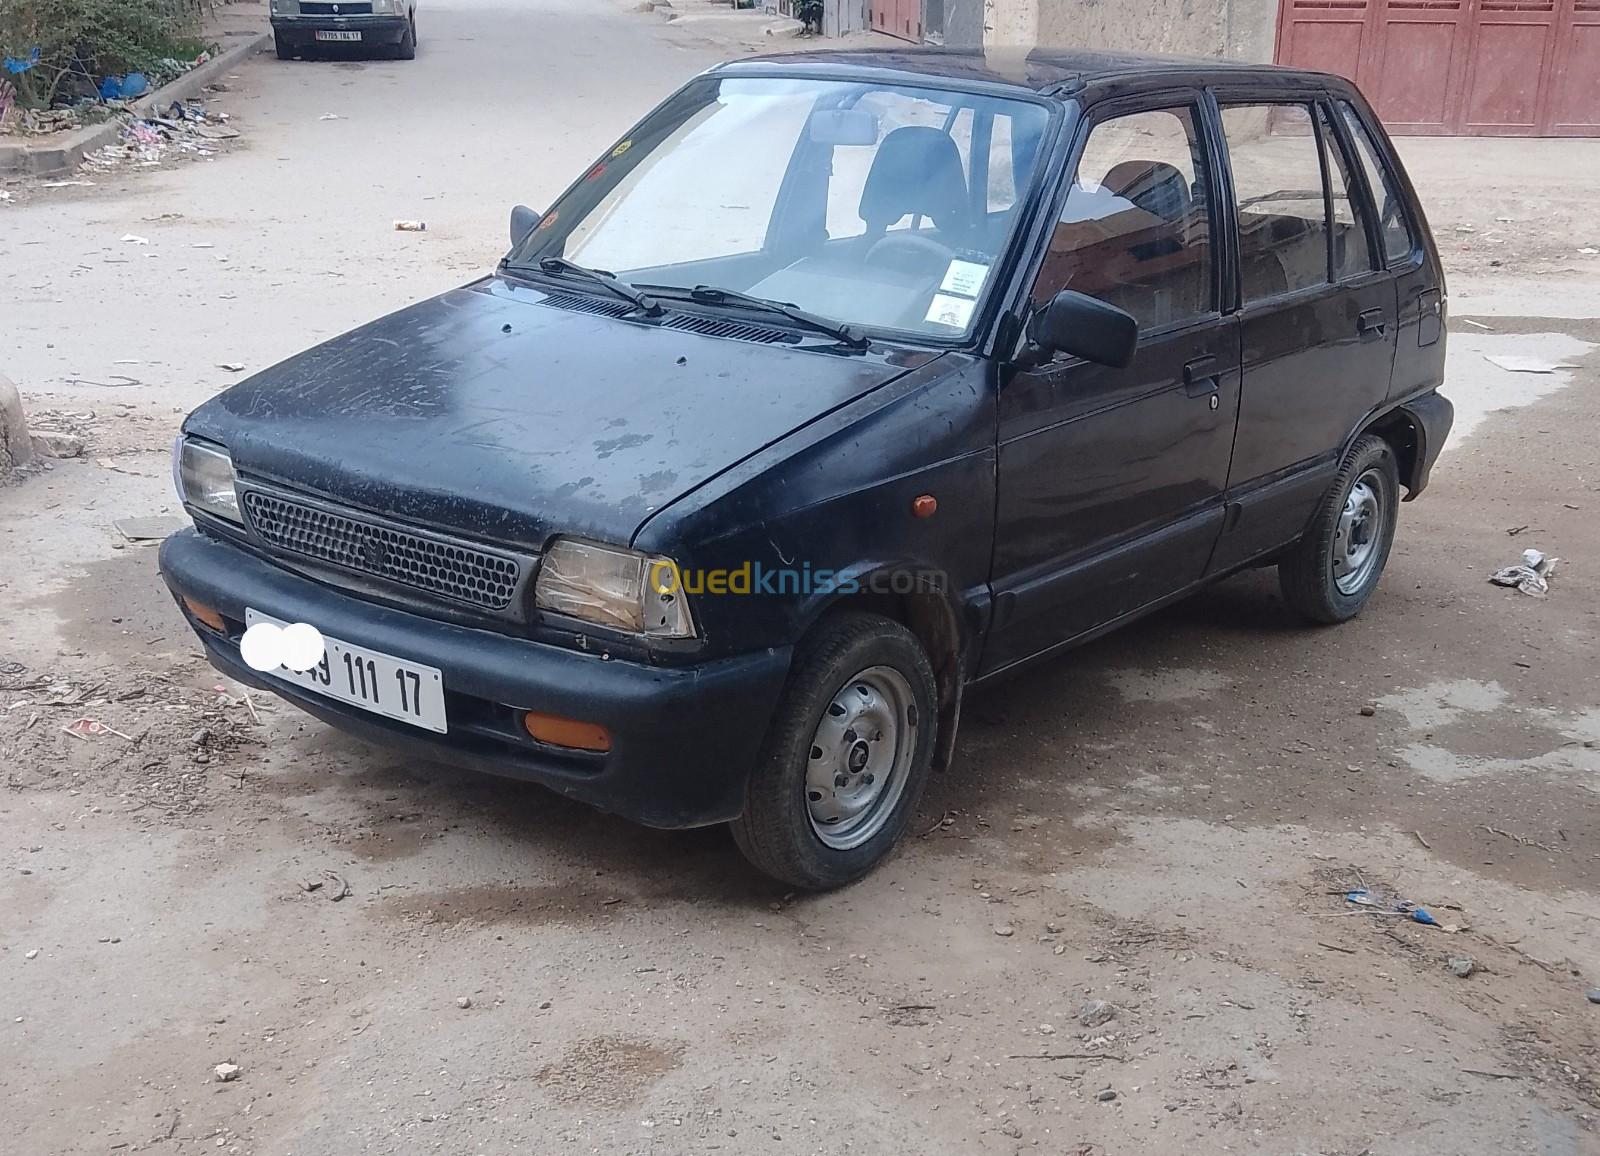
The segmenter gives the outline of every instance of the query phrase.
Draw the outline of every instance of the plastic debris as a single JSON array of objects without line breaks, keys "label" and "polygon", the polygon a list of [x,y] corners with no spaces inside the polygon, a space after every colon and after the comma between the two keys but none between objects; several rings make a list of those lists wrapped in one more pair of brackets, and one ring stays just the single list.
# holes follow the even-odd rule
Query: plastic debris
[{"label": "plastic debris", "polygon": [[217,1082],[230,1082],[235,1080],[239,1077],[241,1070],[240,1066],[225,1062],[216,1065],[213,1070],[214,1078]]},{"label": "plastic debris", "polygon": [[416,232],[426,231],[426,222],[419,220],[397,220],[393,223],[395,231]]},{"label": "plastic debris", "polygon": [[1560,560],[1534,548],[1522,551],[1522,563],[1501,568],[1490,575],[1488,581],[1499,586],[1514,588],[1527,595],[1542,598],[1547,596],[1551,579]]},{"label": "plastic debris", "polygon": [[144,246],[150,243],[147,238],[137,235],[129,233],[122,236],[121,242]]},{"label": "plastic debris", "polygon": [[244,363],[232,362],[218,363],[219,367],[230,372],[242,372],[245,368]]},{"label": "plastic debris", "polygon": [[158,542],[187,525],[183,519],[165,515],[132,517],[112,521],[114,529],[130,542]]},{"label": "plastic debris", "polygon": [[1437,921],[1425,908],[1419,907],[1415,907],[1410,912],[1410,916],[1413,921],[1422,924],[1432,926],[1438,926]]}]

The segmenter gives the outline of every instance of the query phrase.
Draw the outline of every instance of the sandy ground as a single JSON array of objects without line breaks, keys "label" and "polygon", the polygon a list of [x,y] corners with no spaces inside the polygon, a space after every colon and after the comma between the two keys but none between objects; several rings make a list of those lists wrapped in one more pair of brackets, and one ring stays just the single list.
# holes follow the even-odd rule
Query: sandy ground
[{"label": "sandy ground", "polygon": [[[795,898],[751,876],[723,832],[650,833],[525,786],[452,772],[364,747],[258,695],[248,700],[205,667],[156,579],[152,548],[121,541],[114,519],[175,513],[164,451],[182,412],[250,368],[481,272],[500,254],[509,204],[542,204],[610,138],[720,51],[653,18],[576,0],[428,2],[417,61],[250,62],[213,101],[245,134],[224,156],[53,190],[21,185],[0,212],[0,362],[38,413],[87,437],[88,454],[0,492],[0,1117],[19,1156],[158,1150],[309,1156],[412,1152],[1051,1153],[1594,1154],[1600,1145],[1600,962],[1600,526],[1599,263],[1580,253],[1600,157],[1594,142],[1416,141],[1405,146],[1452,267],[1451,388],[1463,420],[1424,500],[1408,506],[1386,580],[1366,615],[1335,631],[1291,624],[1268,574],[1246,575],[971,702],[953,770],[936,781],[902,853],[866,881],[835,895]],[[1530,544],[1566,560],[1547,601],[1502,591],[1484,579]],[[1342,892],[1358,886],[1424,903],[1450,931],[1352,911]],[[1576,368],[1538,375],[1505,373],[1484,357],[1534,353]],[[120,731],[80,739],[60,729],[82,716]],[[397,217],[426,218],[426,234],[394,233]]]}]

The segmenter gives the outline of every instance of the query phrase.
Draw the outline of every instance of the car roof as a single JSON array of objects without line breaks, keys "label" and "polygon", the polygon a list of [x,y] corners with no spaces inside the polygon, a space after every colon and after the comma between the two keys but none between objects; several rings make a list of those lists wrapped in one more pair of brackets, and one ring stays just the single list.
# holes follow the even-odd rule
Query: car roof
[{"label": "car roof", "polygon": [[907,79],[943,78],[957,83],[990,85],[1044,93],[1072,92],[1101,82],[1137,81],[1215,83],[1238,83],[1258,79],[1344,86],[1337,77],[1305,70],[1215,58],[1148,53],[1099,52],[1064,48],[1034,47],[1026,51],[908,46],[900,50],[864,49],[766,54],[724,64],[711,71],[719,73],[853,74],[882,80],[886,74],[900,74]]}]

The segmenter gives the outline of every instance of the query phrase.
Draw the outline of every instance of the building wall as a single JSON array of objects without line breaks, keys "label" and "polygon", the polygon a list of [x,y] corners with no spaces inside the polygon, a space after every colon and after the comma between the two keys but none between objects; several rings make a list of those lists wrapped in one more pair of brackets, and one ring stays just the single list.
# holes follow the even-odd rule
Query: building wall
[{"label": "building wall", "polygon": [[[985,42],[994,45],[1030,42],[1056,47],[1163,52],[1225,57],[1262,62],[1272,61],[1279,0],[983,0]],[[947,11],[958,1],[947,0]]]}]

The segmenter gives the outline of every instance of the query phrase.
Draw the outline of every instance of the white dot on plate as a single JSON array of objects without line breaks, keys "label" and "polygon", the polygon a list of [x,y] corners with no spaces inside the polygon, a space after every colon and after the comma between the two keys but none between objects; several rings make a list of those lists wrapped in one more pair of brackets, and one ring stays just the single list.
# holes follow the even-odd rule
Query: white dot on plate
[{"label": "white dot on plate", "polygon": [[282,665],[292,671],[303,672],[317,665],[323,658],[325,651],[325,641],[319,630],[309,623],[297,622],[283,628],[281,632],[282,649]]},{"label": "white dot on plate", "polygon": [[247,665],[257,671],[271,671],[282,665],[284,654],[283,630],[271,623],[259,622],[248,627],[241,639],[240,648],[241,656]]}]

